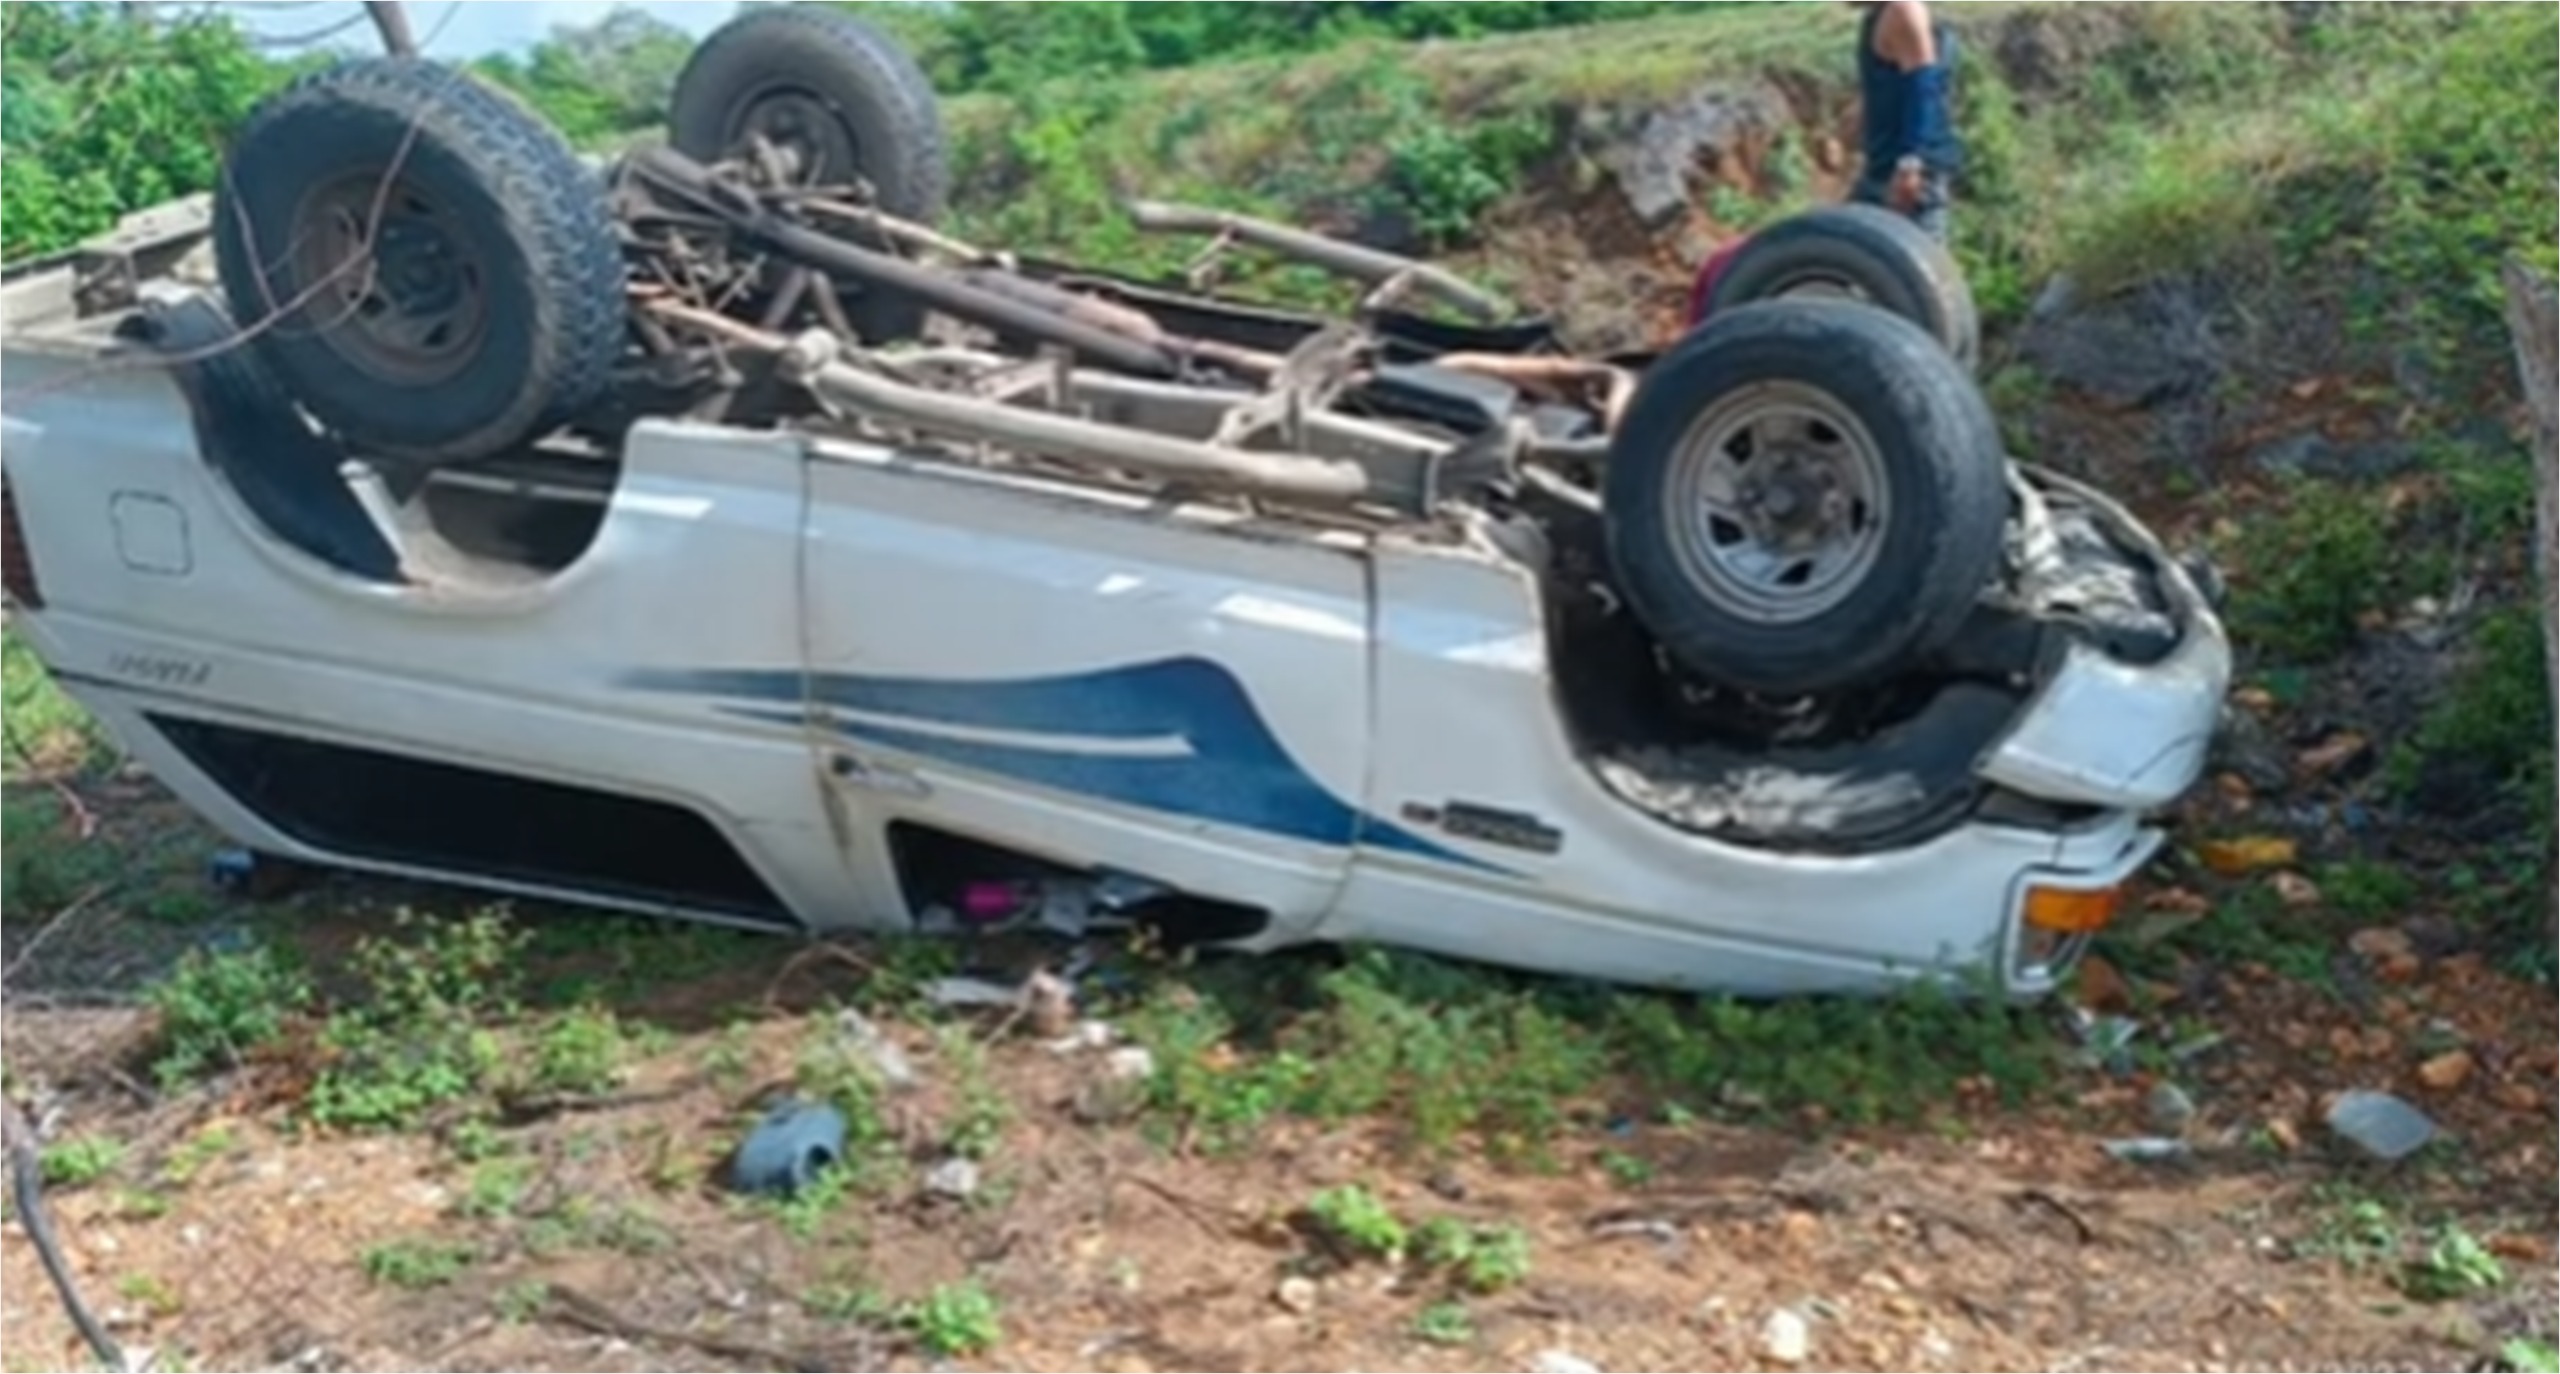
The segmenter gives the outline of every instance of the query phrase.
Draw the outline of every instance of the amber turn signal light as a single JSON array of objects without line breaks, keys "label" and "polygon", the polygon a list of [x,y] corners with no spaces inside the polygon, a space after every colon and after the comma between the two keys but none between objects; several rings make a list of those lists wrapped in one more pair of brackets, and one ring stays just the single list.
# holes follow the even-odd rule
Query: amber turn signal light
[{"label": "amber turn signal light", "polygon": [[2064,934],[2092,934],[2104,929],[2113,922],[2121,907],[2121,891],[2117,888],[2093,890],[2033,886],[2027,892],[2023,915],[2026,924],[2037,929]]}]

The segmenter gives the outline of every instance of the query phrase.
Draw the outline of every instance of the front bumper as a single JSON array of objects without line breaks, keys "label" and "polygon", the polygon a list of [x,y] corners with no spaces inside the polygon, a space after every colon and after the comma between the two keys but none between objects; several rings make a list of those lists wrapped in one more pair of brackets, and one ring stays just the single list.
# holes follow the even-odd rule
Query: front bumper
[{"label": "front bumper", "polygon": [[2145,812],[2174,801],[2201,779],[2232,675],[2232,652],[2221,619],[2189,573],[2130,512],[2097,490],[2054,473],[2035,469],[2037,480],[2069,494],[2096,511],[2112,534],[2152,562],[2158,588],[2182,630],[2180,642],[2166,657],[2149,664],[2126,664],[2082,643],[2070,645],[2058,670],[1977,769],[1983,780],[2044,802]]}]

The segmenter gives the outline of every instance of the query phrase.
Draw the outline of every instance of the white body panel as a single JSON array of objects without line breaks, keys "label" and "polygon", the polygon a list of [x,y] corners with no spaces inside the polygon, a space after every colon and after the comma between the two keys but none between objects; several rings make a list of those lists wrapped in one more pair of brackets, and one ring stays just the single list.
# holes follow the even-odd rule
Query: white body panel
[{"label": "white body panel", "polygon": [[[634,432],[600,534],[573,567],[514,589],[456,594],[372,585],[325,567],[274,538],[199,457],[185,401],[162,373],[131,368],[11,406],[4,459],[45,602],[13,617],[48,666],[184,800],[245,845],[295,858],[727,920],[741,914],[357,855],[279,831],[150,727],[145,712],[232,724],[677,803],[709,820],[805,929],[905,929],[913,922],[886,837],[893,822],[915,822],[1079,867],[1119,870],[1270,914],[1257,948],[1310,939],[1378,940],[1554,972],[1751,994],[1879,989],[1922,970],[1990,963],[2020,995],[2049,989],[2058,964],[2017,961],[2018,901],[2031,878],[2108,887],[2146,860],[2157,840],[2136,814],[2194,782],[2229,665],[2209,612],[2187,652],[2140,671],[2088,657],[2051,686],[1981,772],[2046,798],[2106,808],[2075,830],[1967,823],[1907,849],[1834,857],[1763,852],[1680,832],[1610,794],[1576,752],[1553,700],[1540,588],[1519,565],[1455,541],[1309,530],[783,435],[650,421]],[[1531,817],[1553,846],[1490,842],[1434,826],[1435,810],[1455,803]],[[5,361],[13,390],[83,360],[16,345]]]}]

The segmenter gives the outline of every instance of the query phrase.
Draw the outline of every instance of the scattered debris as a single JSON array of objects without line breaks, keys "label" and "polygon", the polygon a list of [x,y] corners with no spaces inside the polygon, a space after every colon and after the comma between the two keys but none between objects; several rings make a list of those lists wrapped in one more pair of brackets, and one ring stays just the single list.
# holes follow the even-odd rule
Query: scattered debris
[{"label": "scattered debris", "polygon": [[984,978],[954,976],[935,979],[925,984],[921,990],[925,998],[941,1008],[954,1009],[974,1007],[1011,1008],[1021,1003],[1024,995],[1020,989],[1006,986]]},{"label": "scattered debris", "polygon": [[2131,989],[2123,976],[2112,963],[2095,954],[2083,957],[2078,970],[2076,990],[2081,1005],[2093,1011],[2104,1012],[2119,1011],[2131,1005]]},{"label": "scattered debris", "polygon": [[1598,1365],[1565,1351],[1551,1349],[1538,1352],[1531,1362],[1531,1374],[1603,1374]]},{"label": "scattered debris", "polygon": [[1082,1083],[1072,1104],[1075,1116],[1090,1125],[1122,1119],[1132,1113],[1143,1100],[1146,1082],[1153,1077],[1156,1067],[1152,1052],[1143,1045],[1129,1045],[1115,1049],[1105,1056],[1099,1071]]},{"label": "scattered debris", "polygon": [[1771,1313],[1764,1324],[1761,1337],[1763,1355],[1774,1362],[1792,1367],[1803,1363],[1810,1353],[1810,1329],[1804,1318],[1790,1308],[1780,1308]]},{"label": "scattered debris", "polygon": [[2325,1119],[2332,1130],[2367,1153],[2386,1162],[2397,1162],[2432,1141],[2438,1132],[2434,1122],[2422,1112],[2390,1094],[2357,1089],[2341,1094],[2330,1106]]},{"label": "scattered debris", "polygon": [[2315,779],[2339,772],[2361,761],[2369,755],[2372,747],[2366,737],[2353,731],[2341,731],[2301,755],[2296,762],[2303,773]]},{"label": "scattered debris", "polygon": [[1065,1037],[1075,1028],[1077,1018],[1073,988],[1066,980],[1045,971],[1037,971],[1026,981],[1020,994],[1035,1033],[1043,1039],[1053,1041]]},{"label": "scattered debris", "polygon": [[2440,1092],[2448,1092],[2459,1088],[2468,1081],[2476,1067],[2474,1057],[2466,1050],[2457,1049],[2426,1060],[2417,1070],[2417,1078],[2429,1089]]},{"label": "scattered debris", "polygon": [[2154,1085],[2148,1096],[2147,1107],[2152,1129],[2165,1137],[2183,1137],[2193,1122],[2198,1110],[2190,1094],[2174,1082],[2162,1080]]},{"label": "scattered debris", "polygon": [[905,1090],[916,1086],[917,1076],[908,1055],[874,1023],[858,1011],[848,1008],[838,1014],[837,1029],[878,1071],[885,1085],[894,1089]]},{"label": "scattered debris", "polygon": [[2141,1033],[2140,1023],[2125,1016],[2094,1016],[2085,1010],[2074,1008],[2072,1018],[2083,1049],[2074,1057],[2082,1067],[2103,1069],[2119,1077],[2132,1072],[2131,1044]]},{"label": "scattered debris", "polygon": [[1311,1313],[1317,1304],[1318,1288],[1313,1280],[1303,1275],[1289,1275],[1280,1281],[1275,1291],[1275,1301],[1284,1309],[1301,1316]]},{"label": "scattered debris", "polygon": [[2188,1063],[2224,1045],[2229,1038],[2223,1033],[2218,1031],[2207,1031],[2171,1047],[2168,1053],[2173,1062]]},{"label": "scattered debris", "polygon": [[2102,1147],[2109,1156],[2121,1162],[2143,1164],[2167,1163],[2188,1159],[2192,1154],[2192,1148],[2182,1139],[2159,1137],[2139,1137],[2102,1142]]},{"label": "scattered debris", "polygon": [[2294,864],[2298,858],[2298,845],[2293,839],[2271,836],[2252,836],[2223,840],[2210,841],[2201,846],[2199,853],[2204,864],[2218,874],[2235,877]]},{"label": "scattered debris", "polygon": [[2358,931],[2348,939],[2349,948],[2368,962],[2385,981],[2399,983],[2412,981],[2424,965],[2416,950],[2413,941],[2407,933],[2395,928],[2377,927]]},{"label": "scattered debris", "polygon": [[1073,984],[1058,975],[1042,970],[1036,971],[1015,987],[981,977],[955,976],[935,979],[923,986],[922,994],[935,1005],[948,1009],[982,1008],[1001,1009],[1028,1019],[1038,1037],[1054,1042],[1066,1037],[1077,1028]]},{"label": "scattered debris", "polygon": [[740,1146],[732,1167],[732,1187],[740,1193],[794,1195],[842,1157],[847,1125],[841,1112],[828,1104],[786,1100],[769,1111]]},{"label": "scattered debris", "polygon": [[1106,1049],[1112,1046],[1118,1036],[1116,1030],[1107,1022],[1089,1019],[1078,1022],[1068,1033],[1050,1040],[1045,1047],[1052,1053],[1061,1056],[1069,1056],[1092,1050]]},{"label": "scattered debris", "polygon": [[944,1160],[932,1168],[925,1177],[924,1188],[929,1195],[964,1201],[977,1193],[981,1180],[980,1166],[972,1159],[955,1156]]}]

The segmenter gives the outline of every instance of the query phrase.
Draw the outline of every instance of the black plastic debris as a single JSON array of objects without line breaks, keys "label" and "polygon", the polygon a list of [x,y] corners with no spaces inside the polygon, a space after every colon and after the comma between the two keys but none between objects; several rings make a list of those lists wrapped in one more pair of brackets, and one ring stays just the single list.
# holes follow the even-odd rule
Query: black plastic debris
[{"label": "black plastic debris", "polygon": [[738,1149],[732,1168],[732,1189],[745,1194],[790,1196],[802,1190],[842,1157],[846,1135],[846,1122],[840,1111],[826,1104],[787,1100],[773,1107]]}]

